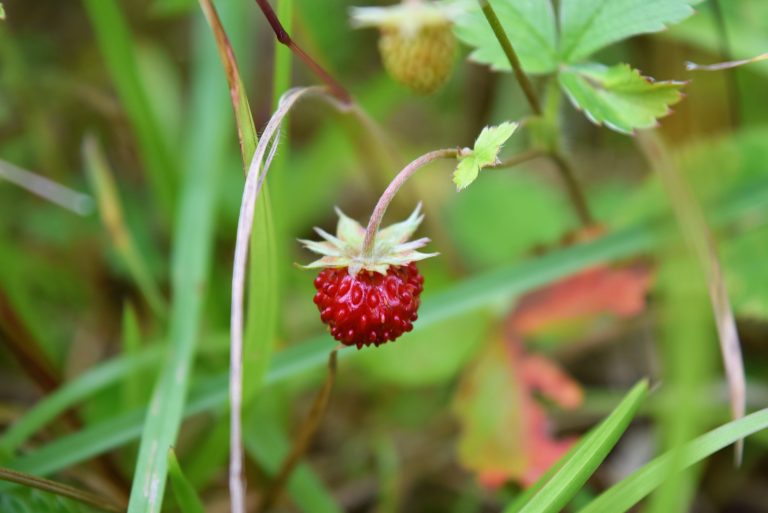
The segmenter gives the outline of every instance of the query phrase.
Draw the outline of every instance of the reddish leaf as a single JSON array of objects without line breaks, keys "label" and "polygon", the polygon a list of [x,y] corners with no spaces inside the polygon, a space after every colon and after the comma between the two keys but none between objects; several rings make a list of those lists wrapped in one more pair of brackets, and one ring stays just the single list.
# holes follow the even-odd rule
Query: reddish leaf
[{"label": "reddish leaf", "polygon": [[600,265],[525,296],[508,318],[506,336],[498,336],[491,340],[461,381],[454,403],[454,411],[460,422],[459,457],[463,465],[477,473],[481,482],[488,486],[498,486],[511,479],[527,486],[534,482],[567,451],[574,442],[574,438],[558,439],[553,437],[545,410],[533,396],[537,392],[564,409],[578,408],[583,400],[583,389],[553,361],[544,356],[527,354],[522,340],[555,325],[575,321],[586,325],[606,314],[620,318],[636,315],[644,309],[644,299],[652,277],[647,266],[636,265],[618,270]]},{"label": "reddish leaf", "polygon": [[[565,407],[571,408],[579,406],[582,400],[582,389],[553,363],[539,356],[532,357],[525,355],[519,340],[497,338],[490,342],[461,382],[454,404],[454,410],[463,429],[459,444],[459,458],[466,467],[478,472],[481,482],[489,486],[497,486],[509,479],[517,480],[527,485],[532,483],[571,446],[572,439],[558,440],[551,437],[545,412],[533,396],[533,392],[538,391]],[[530,376],[541,369],[545,372],[535,380],[529,380]]]},{"label": "reddish leaf", "polygon": [[652,278],[647,266],[636,265],[629,267],[616,269],[604,266],[595,267],[581,272],[530,294],[522,298],[513,316],[512,322],[520,333],[527,335],[553,323],[569,320],[576,320],[608,313],[622,318],[636,315],[644,309],[644,299]]}]

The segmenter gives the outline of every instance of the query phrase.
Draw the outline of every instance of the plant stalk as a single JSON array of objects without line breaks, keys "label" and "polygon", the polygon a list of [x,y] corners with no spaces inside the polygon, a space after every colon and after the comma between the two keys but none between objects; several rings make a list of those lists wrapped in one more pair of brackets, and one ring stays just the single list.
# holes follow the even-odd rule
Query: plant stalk
[{"label": "plant stalk", "polygon": [[18,484],[25,487],[33,488],[64,497],[92,506],[101,510],[110,512],[121,513],[125,511],[125,507],[116,504],[102,497],[67,485],[10,469],[0,467],[0,480]]},{"label": "plant stalk", "polygon": [[328,72],[310,56],[296,43],[292,39],[281,23],[276,14],[267,0],[256,0],[257,3],[270,25],[278,41],[292,50],[328,87],[331,94],[339,100],[342,104],[347,105],[352,104],[352,98],[348,91]]},{"label": "plant stalk", "polygon": [[532,84],[523,69],[519,59],[506,33],[493,8],[487,0],[479,0],[483,13],[492,29],[504,52],[512,68],[516,78],[524,93],[531,108],[536,115],[542,115],[542,110],[541,105],[537,94]]},{"label": "plant stalk", "polygon": [[277,476],[266,493],[263,501],[259,507],[259,511],[268,511],[279,497],[291,474],[305,453],[320,424],[328,405],[336,376],[338,347],[331,351],[328,361],[328,372],[322,388],[316,396],[311,408],[294,441],[293,447],[283,463]]},{"label": "plant stalk", "polygon": [[398,173],[385,190],[375,207],[368,224],[363,245],[363,255],[368,257],[372,256],[376,234],[381,224],[384,215],[390,203],[405,182],[412,176],[422,167],[436,160],[452,158],[459,156],[459,151],[456,147],[451,149],[441,149],[430,152],[419,157],[410,163]]},{"label": "plant stalk", "polygon": [[572,166],[566,157],[560,151],[556,150],[549,154],[549,156],[555,164],[565,184],[568,195],[575,209],[581,223],[584,227],[588,227],[594,223],[594,219],[591,214],[586,198],[576,179]]}]

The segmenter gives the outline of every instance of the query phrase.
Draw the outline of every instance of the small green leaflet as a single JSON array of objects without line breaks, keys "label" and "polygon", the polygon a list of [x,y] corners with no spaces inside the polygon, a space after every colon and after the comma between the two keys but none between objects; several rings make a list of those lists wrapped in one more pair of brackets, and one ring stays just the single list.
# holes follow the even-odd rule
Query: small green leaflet
[{"label": "small green leaflet", "polygon": [[599,125],[604,125],[620,133],[631,134],[637,129],[650,128],[656,126],[658,118],[665,116],[670,112],[670,105],[677,103],[682,97],[680,90],[686,83],[671,81],[655,82],[650,78],[642,76],[638,71],[625,64],[608,67],[600,64],[585,64],[564,68],[559,75],[560,85],[576,108],[583,111],[590,120]]},{"label": "small green leaflet", "polygon": [[[562,62],[577,62],[586,58],[605,46],[639,34],[658,32],[666,29],[668,25],[681,22],[695,12],[691,6],[701,0],[560,0],[560,21],[562,38],[560,44]],[[515,4],[521,0],[512,0]]]},{"label": "small green leaflet", "polygon": [[496,164],[498,160],[498,155],[503,145],[517,129],[519,123],[506,122],[497,126],[485,127],[477,138],[473,150],[464,150],[459,157],[459,163],[454,173],[453,180],[459,190],[464,189],[474,181],[482,168]]},{"label": "small green leaflet", "polygon": [[6,15],[2,3],[0,3],[0,20],[4,20],[6,19]]},{"label": "small green leaflet", "polygon": [[[540,0],[513,0],[497,1],[490,2],[519,57],[522,65],[527,73],[540,74],[556,71],[558,62],[556,24],[551,2]],[[511,70],[509,62],[479,6],[475,5],[463,13],[455,20],[454,33],[462,42],[475,49],[470,55],[471,59],[477,62],[490,65],[494,70]]]}]

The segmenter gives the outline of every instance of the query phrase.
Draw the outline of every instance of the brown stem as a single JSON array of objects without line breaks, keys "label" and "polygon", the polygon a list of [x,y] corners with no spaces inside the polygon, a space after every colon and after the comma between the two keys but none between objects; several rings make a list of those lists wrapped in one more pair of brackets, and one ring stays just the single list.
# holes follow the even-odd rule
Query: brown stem
[{"label": "brown stem", "polygon": [[538,97],[528,77],[524,71],[517,55],[503,27],[490,3],[486,0],[479,0],[483,12],[503,50],[512,68],[516,78],[524,93],[528,102],[536,115],[542,115],[542,110]]},{"label": "brown stem", "polygon": [[594,219],[591,214],[587,201],[577,181],[571,164],[563,154],[556,150],[550,154],[550,157],[556,165],[559,172],[565,183],[566,190],[580,220],[584,227],[588,227],[594,223]]},{"label": "brown stem", "polygon": [[343,104],[348,105],[352,103],[352,98],[348,91],[328,72],[321,66],[296,43],[294,42],[282,25],[273,9],[267,0],[256,0],[257,3],[270,25],[278,41],[293,51],[328,87],[331,93]]},{"label": "brown stem", "polygon": [[111,512],[120,513],[125,511],[125,507],[115,504],[108,500],[102,497],[67,485],[10,469],[0,467],[0,480],[18,484],[26,487],[35,488],[41,490],[84,503],[102,510]]},{"label": "brown stem", "polygon": [[374,209],[368,224],[363,245],[363,255],[367,257],[372,256],[375,241],[375,237],[387,208],[396,194],[405,182],[420,168],[436,160],[448,158],[456,158],[459,154],[459,150],[455,148],[451,149],[443,149],[433,151],[421,156],[410,163],[398,173],[385,190]]},{"label": "brown stem", "polygon": [[267,511],[274,505],[292,472],[305,453],[322,419],[328,404],[335,379],[337,366],[337,357],[338,347],[329,354],[327,377],[322,388],[315,398],[309,413],[295,439],[291,451],[284,461],[278,474],[268,489],[258,511]]}]

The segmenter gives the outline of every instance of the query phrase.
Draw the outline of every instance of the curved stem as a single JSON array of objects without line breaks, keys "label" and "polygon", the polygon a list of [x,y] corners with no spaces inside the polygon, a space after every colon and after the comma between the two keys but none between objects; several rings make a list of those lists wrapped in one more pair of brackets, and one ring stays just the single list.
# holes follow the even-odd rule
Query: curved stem
[{"label": "curved stem", "polygon": [[373,251],[375,240],[375,236],[380,226],[386,210],[394,197],[405,182],[420,168],[436,160],[450,158],[456,158],[459,154],[459,150],[455,148],[432,151],[416,159],[410,163],[398,173],[386,189],[380,198],[372,214],[367,227],[363,247],[363,256],[371,256]]}]

